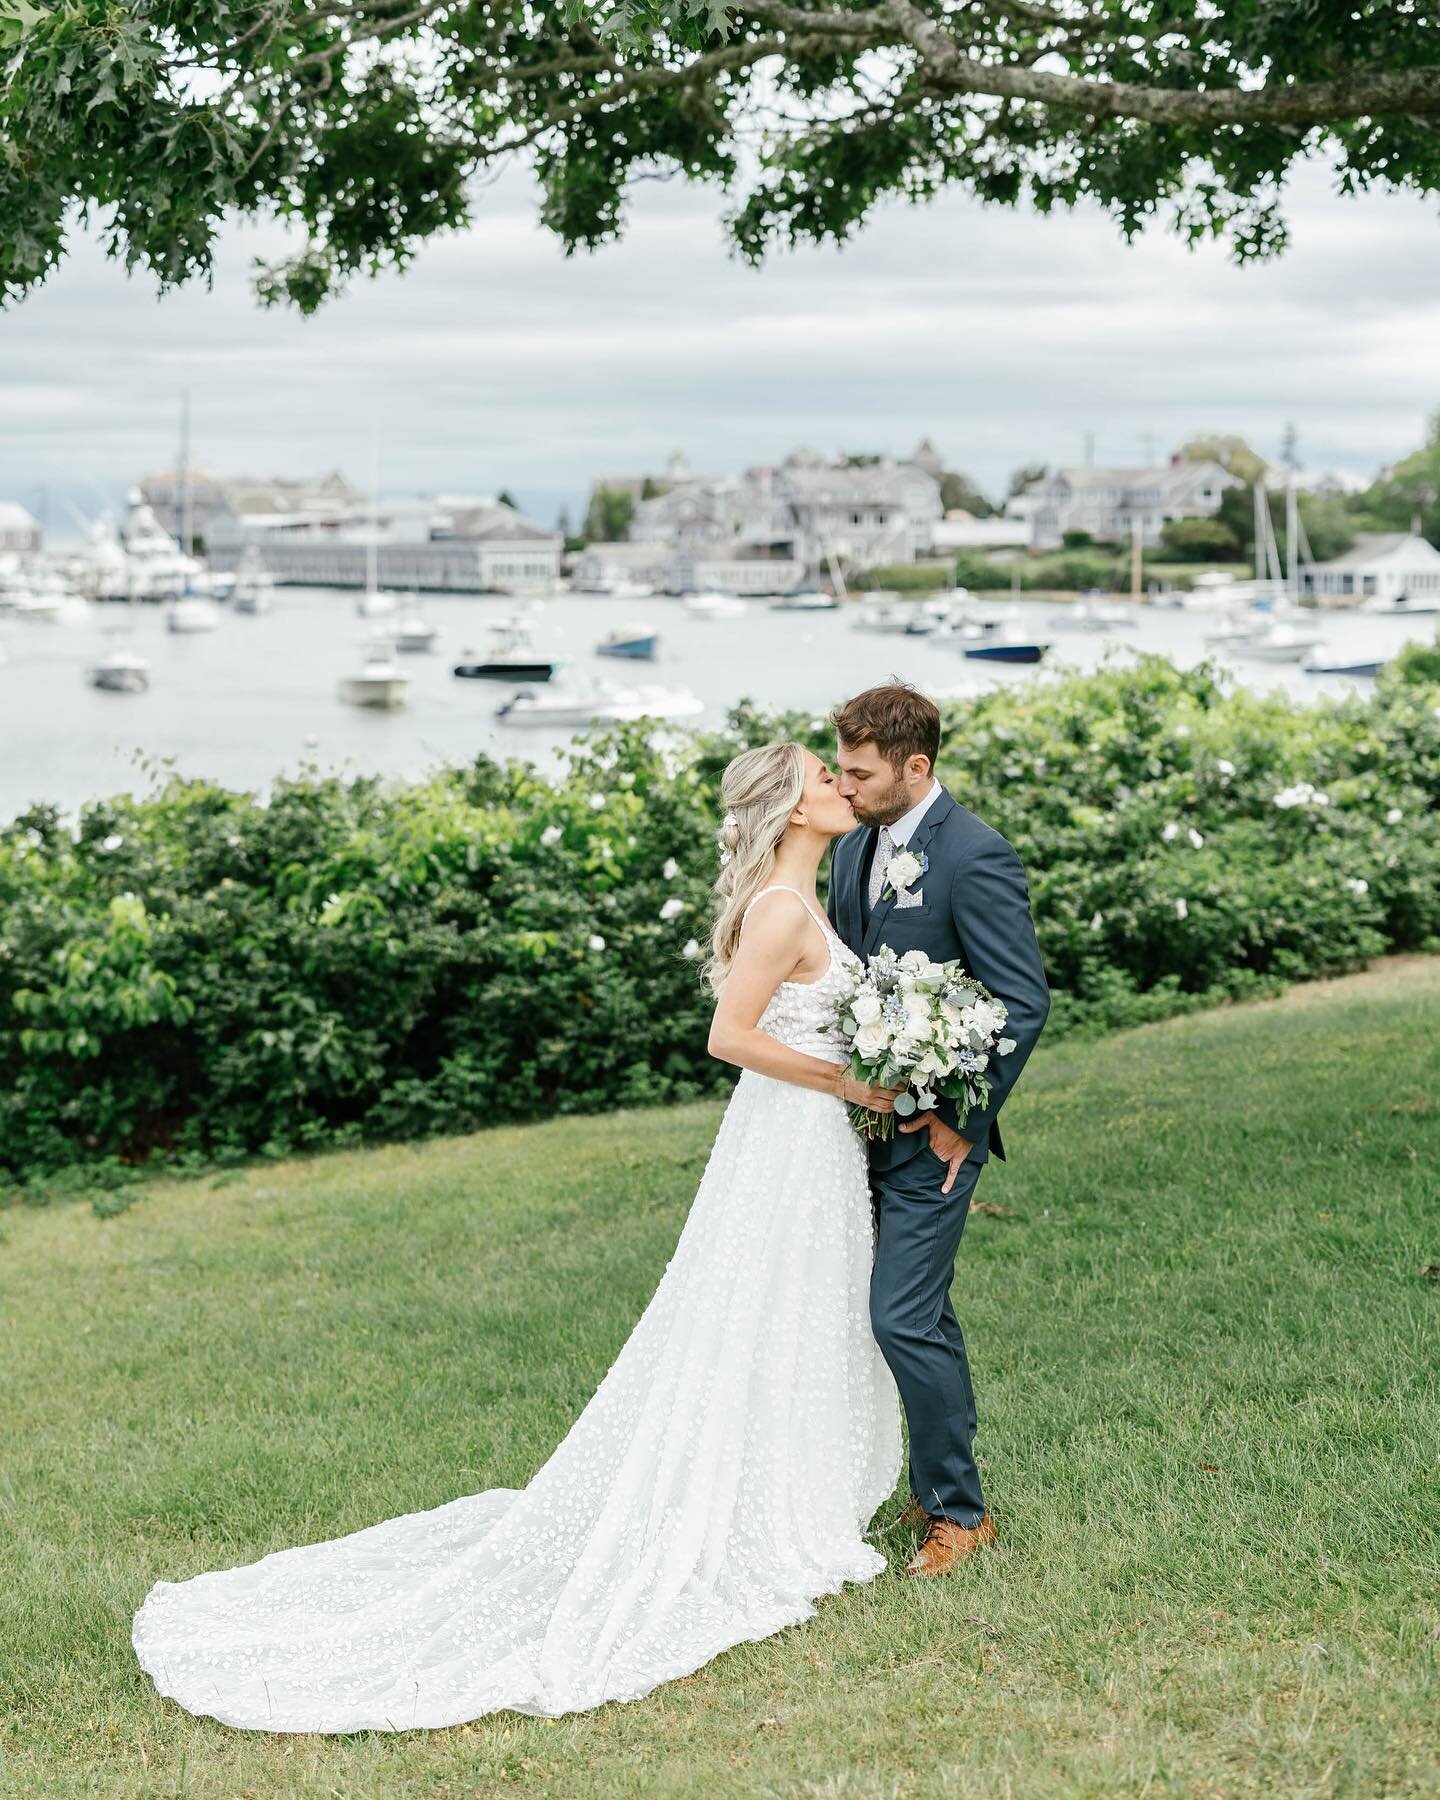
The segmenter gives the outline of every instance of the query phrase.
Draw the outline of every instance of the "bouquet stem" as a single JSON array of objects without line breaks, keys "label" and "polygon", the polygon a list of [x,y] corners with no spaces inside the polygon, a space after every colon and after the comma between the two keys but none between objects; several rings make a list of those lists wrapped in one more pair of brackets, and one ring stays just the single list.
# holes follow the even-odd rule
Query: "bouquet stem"
[{"label": "bouquet stem", "polygon": [[852,1105],[849,1109],[850,1121],[855,1130],[870,1140],[892,1139],[895,1129],[894,1113],[881,1114],[859,1105]]}]

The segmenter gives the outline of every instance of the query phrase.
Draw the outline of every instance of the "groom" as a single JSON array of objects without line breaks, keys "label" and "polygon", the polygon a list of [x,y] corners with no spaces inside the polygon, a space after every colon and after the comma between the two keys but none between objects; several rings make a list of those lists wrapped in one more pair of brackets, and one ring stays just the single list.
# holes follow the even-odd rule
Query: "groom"
[{"label": "groom", "polygon": [[[933,776],[942,728],[938,708],[910,686],[896,682],[865,691],[834,712],[840,793],[850,800],[861,826],[839,841],[834,855],[827,906],[832,924],[851,949],[867,960],[879,947],[923,951],[934,961],[955,959],[1006,1006],[1014,1052],[989,1064],[989,1103],[969,1111],[962,1136],[953,1100],[898,1126],[897,1136],[870,1144],[870,1172],[879,1228],[870,1291],[872,1329],[900,1390],[909,1429],[911,1504],[901,1520],[928,1528],[907,1574],[937,1576],[995,1536],[972,1451],[976,1414],[964,1339],[949,1298],[957,1250],[979,1174],[991,1151],[1005,1159],[996,1116],[1040,1035],[1050,1004],[1021,861],[1006,839],[957,802]],[[903,863],[888,872],[904,850],[916,861]]]}]

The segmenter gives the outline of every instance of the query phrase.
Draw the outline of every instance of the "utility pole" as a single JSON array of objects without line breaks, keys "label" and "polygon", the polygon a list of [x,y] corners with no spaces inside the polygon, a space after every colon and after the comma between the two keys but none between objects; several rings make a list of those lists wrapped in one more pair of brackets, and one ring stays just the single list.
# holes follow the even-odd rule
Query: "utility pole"
[{"label": "utility pole", "polygon": [[1298,603],[1299,587],[1298,569],[1299,541],[1299,527],[1298,496],[1295,481],[1295,472],[1292,466],[1287,475],[1286,500],[1286,538],[1287,586],[1289,599],[1292,606]]}]

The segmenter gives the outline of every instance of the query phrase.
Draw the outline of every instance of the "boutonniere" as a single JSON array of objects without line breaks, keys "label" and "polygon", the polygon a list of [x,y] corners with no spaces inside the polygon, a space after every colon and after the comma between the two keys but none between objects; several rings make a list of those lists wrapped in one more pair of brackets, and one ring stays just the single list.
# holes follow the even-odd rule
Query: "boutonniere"
[{"label": "boutonniere", "polygon": [[928,855],[923,853],[919,856],[908,850],[901,850],[884,865],[885,884],[881,892],[881,899],[898,898],[926,873],[930,865]]}]

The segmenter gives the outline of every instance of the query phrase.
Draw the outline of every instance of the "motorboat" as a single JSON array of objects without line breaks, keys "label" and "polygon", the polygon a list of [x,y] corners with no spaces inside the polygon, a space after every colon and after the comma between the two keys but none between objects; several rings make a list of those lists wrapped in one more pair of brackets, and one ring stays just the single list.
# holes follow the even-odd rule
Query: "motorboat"
[{"label": "motorboat", "polygon": [[688,688],[668,688],[652,685],[643,685],[614,696],[604,716],[614,721],[630,721],[647,717],[667,720],[699,716],[704,710],[704,702]]},{"label": "motorboat", "polygon": [[586,692],[559,687],[547,689],[520,688],[496,710],[496,719],[511,726],[569,726],[612,721],[634,721],[644,718],[671,719],[696,716],[704,711],[704,703],[688,689],[647,685],[624,690],[603,683]]},{"label": "motorboat", "polygon": [[956,615],[950,598],[938,596],[934,598],[911,602],[907,610],[908,615],[903,628],[904,635],[915,636],[929,636],[946,631],[955,623]]},{"label": "motorboat", "polygon": [[902,635],[907,632],[914,603],[898,600],[866,603],[860,607],[852,621],[852,630],[885,635]]},{"label": "motorboat", "polygon": [[339,683],[339,698],[348,704],[364,708],[390,710],[402,707],[407,703],[410,677],[403,673],[392,657],[376,654],[368,657],[356,673],[342,678]]},{"label": "motorboat", "polygon": [[9,609],[16,619],[37,623],[55,623],[69,625],[80,623],[87,615],[86,601],[63,589],[47,587],[12,595]]},{"label": "motorboat", "polygon": [[1337,659],[1332,652],[1329,657],[1311,650],[1302,660],[1300,666],[1303,673],[1312,675],[1369,678],[1377,676],[1389,659],[1359,657],[1352,660]]},{"label": "motorboat", "polygon": [[362,618],[372,618],[387,617],[395,613],[397,605],[395,595],[376,588],[369,589],[358,598],[356,604],[356,614]]},{"label": "motorboat", "polygon": [[803,590],[780,597],[772,602],[770,611],[828,611],[837,609],[840,603],[834,595],[818,590]]},{"label": "motorboat", "polygon": [[717,591],[703,591],[686,596],[683,603],[686,611],[694,617],[715,620],[735,619],[743,616],[749,611],[746,601],[734,595]]},{"label": "motorboat", "polygon": [[484,655],[462,652],[463,659],[453,666],[455,677],[466,679],[504,681],[519,684],[545,683],[553,677],[557,666],[555,660],[542,657],[535,652],[529,624],[519,617],[499,621],[492,629],[492,644]]},{"label": "motorboat", "polygon": [[217,628],[221,621],[220,610],[214,600],[202,595],[186,594],[171,600],[167,611],[166,624],[168,632],[179,634],[197,634],[211,631]]},{"label": "motorboat", "polygon": [[121,648],[108,653],[86,670],[86,678],[90,685],[102,691],[118,693],[139,693],[148,690],[150,665],[147,659],[132,650]]},{"label": "motorboat", "polygon": [[1106,603],[1096,599],[1082,599],[1069,606],[1058,610],[1050,616],[1049,622],[1052,627],[1098,632],[1108,632],[1130,622],[1131,610],[1119,603]]},{"label": "motorboat", "polygon": [[587,724],[603,718],[606,699],[601,693],[577,693],[559,689],[520,687],[497,707],[495,716],[498,721],[510,725],[541,726],[561,726]]},{"label": "motorboat", "polygon": [[247,615],[256,615],[270,611],[273,599],[274,579],[255,546],[250,544],[244,551],[235,571],[230,593],[230,604],[234,612]]},{"label": "motorboat", "polygon": [[963,645],[962,654],[969,659],[1011,664],[1038,664],[1049,649],[1048,644],[1031,641],[1012,640],[1004,633],[997,632],[987,636],[981,641]]},{"label": "motorboat", "polygon": [[1322,641],[1317,634],[1308,634],[1287,623],[1279,622],[1234,642],[1232,648],[1240,655],[1270,662],[1299,662]]},{"label": "motorboat", "polygon": [[649,583],[620,577],[599,577],[594,579],[571,581],[570,592],[588,596],[630,599],[650,598],[655,591]]},{"label": "motorboat", "polygon": [[613,629],[596,646],[596,655],[635,660],[654,660],[657,653],[658,641],[656,630],[652,625],[636,622]]},{"label": "motorboat", "polygon": [[1440,598],[1418,599],[1402,593],[1391,598],[1376,597],[1366,600],[1358,610],[1374,615],[1387,616],[1427,616],[1440,611]]},{"label": "motorboat", "polygon": [[410,654],[428,652],[433,648],[439,636],[439,628],[417,614],[406,614],[397,619],[388,634],[397,652]]}]

